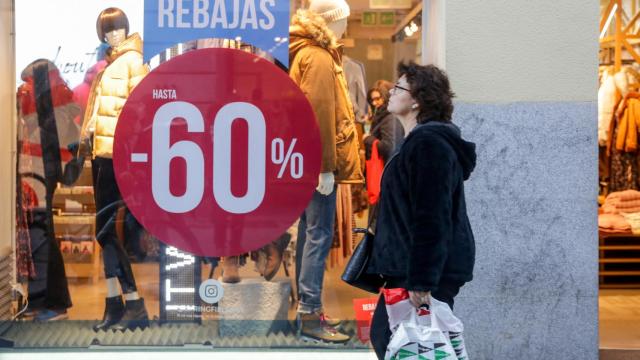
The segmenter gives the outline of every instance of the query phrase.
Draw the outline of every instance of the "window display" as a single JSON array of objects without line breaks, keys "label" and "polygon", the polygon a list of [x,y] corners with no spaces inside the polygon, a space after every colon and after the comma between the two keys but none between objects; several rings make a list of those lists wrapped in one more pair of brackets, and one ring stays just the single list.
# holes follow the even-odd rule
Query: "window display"
[{"label": "window display", "polygon": [[[62,25],[45,16],[52,8],[27,1],[16,6],[16,65],[21,68],[17,94],[18,141],[15,254],[16,279],[27,288],[14,302],[15,319],[0,337],[16,348],[80,348],[118,346],[173,346],[299,348],[370,349],[368,324],[377,302],[368,293],[345,284],[340,278],[349,257],[362,238],[368,219],[364,174],[363,124],[374,118],[364,96],[376,79],[366,79],[368,60],[340,41],[358,21],[349,16],[366,10],[341,0],[312,0],[304,10],[282,1],[148,1],[138,4],[116,0],[107,3],[91,0],[78,5],[78,18]],[[30,30],[37,23],[52,30],[39,36]],[[71,9],[74,5],[68,0],[60,0],[57,9]],[[388,74],[393,73],[393,58],[383,62]],[[383,40],[391,43],[392,27]]]}]

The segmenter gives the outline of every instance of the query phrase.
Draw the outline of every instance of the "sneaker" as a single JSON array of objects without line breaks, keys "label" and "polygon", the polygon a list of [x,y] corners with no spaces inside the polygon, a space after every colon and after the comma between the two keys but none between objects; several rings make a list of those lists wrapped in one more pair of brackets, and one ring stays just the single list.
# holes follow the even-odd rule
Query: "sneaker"
[{"label": "sneaker", "polygon": [[29,306],[27,306],[27,307],[20,315],[21,318],[25,319],[29,319],[34,318],[41,310],[42,312],[42,308],[36,308]]},{"label": "sneaker", "polygon": [[66,309],[62,310],[42,309],[44,310],[39,311],[35,317],[34,320],[38,322],[43,322],[56,321],[68,319],[68,315]]},{"label": "sneaker", "polygon": [[324,320],[324,316],[319,313],[303,314],[299,313],[297,321],[298,325],[298,333],[300,337],[310,339],[310,340],[325,343],[335,343],[339,344],[348,342],[351,338],[349,336],[340,332],[333,327],[327,324]]},{"label": "sneaker", "polygon": [[323,321],[328,325],[332,327],[339,327],[341,324],[341,320],[331,318],[327,315],[324,313],[320,313],[320,317],[322,321]]}]

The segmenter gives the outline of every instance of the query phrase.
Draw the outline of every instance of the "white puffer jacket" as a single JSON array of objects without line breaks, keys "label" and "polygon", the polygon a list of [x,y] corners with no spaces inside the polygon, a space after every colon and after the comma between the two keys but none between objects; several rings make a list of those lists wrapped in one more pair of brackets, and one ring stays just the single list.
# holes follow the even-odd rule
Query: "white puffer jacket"
[{"label": "white puffer jacket", "polygon": [[127,99],[137,84],[148,74],[149,70],[147,66],[143,64],[142,49],[142,40],[138,33],[134,33],[110,52],[107,57],[108,65],[94,80],[91,90],[82,131],[82,138],[86,139],[93,133],[93,157],[111,158],[115,131],[118,119]]}]

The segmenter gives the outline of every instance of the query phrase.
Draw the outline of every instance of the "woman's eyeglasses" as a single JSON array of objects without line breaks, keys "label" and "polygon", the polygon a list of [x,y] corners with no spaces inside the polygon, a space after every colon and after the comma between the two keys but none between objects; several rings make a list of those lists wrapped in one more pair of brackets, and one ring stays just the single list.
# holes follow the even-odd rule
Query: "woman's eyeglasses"
[{"label": "woman's eyeglasses", "polygon": [[401,86],[400,86],[396,84],[395,84],[393,88],[390,90],[394,92],[394,93],[398,90],[403,90],[409,92],[410,92],[410,90]]}]

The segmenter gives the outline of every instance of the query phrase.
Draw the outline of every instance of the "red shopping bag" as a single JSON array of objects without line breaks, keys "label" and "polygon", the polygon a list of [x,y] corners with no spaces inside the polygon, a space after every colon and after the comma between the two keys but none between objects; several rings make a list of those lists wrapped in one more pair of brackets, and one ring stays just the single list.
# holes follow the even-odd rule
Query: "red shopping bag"
[{"label": "red shopping bag", "polygon": [[370,331],[371,321],[379,298],[362,298],[360,299],[353,299],[353,304],[356,317],[356,321],[358,337],[362,343],[367,343],[370,339]]},{"label": "red shopping bag", "polygon": [[375,140],[372,145],[370,159],[366,160],[365,167],[366,165],[366,178],[368,198],[370,204],[376,204],[380,194],[382,173],[384,168],[384,163],[378,152],[378,146],[379,140]]}]

